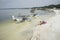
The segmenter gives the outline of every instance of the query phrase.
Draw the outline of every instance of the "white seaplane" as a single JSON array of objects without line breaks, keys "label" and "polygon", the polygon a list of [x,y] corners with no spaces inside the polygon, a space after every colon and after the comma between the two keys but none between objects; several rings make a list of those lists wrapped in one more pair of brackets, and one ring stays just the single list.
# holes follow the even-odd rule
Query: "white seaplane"
[{"label": "white seaplane", "polygon": [[19,17],[12,16],[12,19],[17,22],[17,23],[27,21],[25,20],[30,21],[31,21],[31,18],[27,17],[23,17],[17,18]]},{"label": "white seaplane", "polygon": [[14,21],[21,22],[22,20],[22,18],[18,18],[14,16],[12,16],[12,18]]}]

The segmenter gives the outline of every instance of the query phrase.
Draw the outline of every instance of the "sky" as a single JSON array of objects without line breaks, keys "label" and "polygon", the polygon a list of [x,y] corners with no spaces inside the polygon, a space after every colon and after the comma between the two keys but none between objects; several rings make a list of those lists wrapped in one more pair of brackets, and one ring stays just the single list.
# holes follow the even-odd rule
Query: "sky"
[{"label": "sky", "polygon": [[29,7],[27,8],[32,7],[38,7],[45,6],[53,4],[60,4],[60,0],[0,0],[0,8],[25,8]]}]

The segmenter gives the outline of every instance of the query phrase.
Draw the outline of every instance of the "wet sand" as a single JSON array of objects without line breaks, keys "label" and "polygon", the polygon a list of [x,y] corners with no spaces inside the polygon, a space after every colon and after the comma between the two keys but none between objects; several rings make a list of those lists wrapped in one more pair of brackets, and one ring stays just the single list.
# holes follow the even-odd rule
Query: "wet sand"
[{"label": "wet sand", "polygon": [[[32,21],[30,22],[26,21],[21,23],[16,24],[18,23],[12,21],[11,23],[11,21],[9,22],[0,24],[0,40],[30,40],[33,32],[32,29],[33,31],[33,26],[34,28],[37,21],[36,19],[32,19]],[[35,23],[35,21],[36,21],[36,22]]]}]

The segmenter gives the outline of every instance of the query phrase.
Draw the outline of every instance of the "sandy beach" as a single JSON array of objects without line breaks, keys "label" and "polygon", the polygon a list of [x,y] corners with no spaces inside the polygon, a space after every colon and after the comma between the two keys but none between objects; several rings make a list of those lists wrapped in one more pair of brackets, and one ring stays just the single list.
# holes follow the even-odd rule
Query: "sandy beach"
[{"label": "sandy beach", "polygon": [[17,23],[13,21],[11,22],[12,21],[9,22],[0,24],[0,40],[25,40],[30,39],[32,35],[32,29],[33,31],[32,27],[33,28],[35,24],[34,20],[36,21],[36,19],[33,20],[30,22],[27,21],[20,23],[17,24]]},{"label": "sandy beach", "polygon": [[[32,18],[32,20],[29,22],[29,21],[25,21],[25,22],[19,23],[18,24],[15,22],[13,20],[12,22],[2,23],[2,25],[0,24],[0,40],[38,40],[38,39],[33,39],[38,36],[38,34],[40,35],[40,39],[39,40],[49,40],[50,39],[50,40],[56,40],[56,39],[54,39],[55,37],[54,37],[55,36],[55,33],[53,33],[53,31],[51,31],[52,30],[52,28],[55,28],[53,27],[51,28],[51,26],[50,23],[52,22],[52,20],[57,18],[53,18],[54,16],[47,16],[45,15],[46,16],[36,17],[36,18]],[[38,22],[41,20],[44,20],[48,22],[46,25],[37,25]],[[58,35],[56,35],[58,37]],[[58,40],[59,40],[59,37]],[[49,22],[49,21],[51,21]],[[56,16],[55,16],[56,17]],[[45,17],[45,18],[44,17]],[[58,17],[57,17],[58,18]],[[47,20],[48,20],[48,21]],[[54,23],[53,23],[54,24]],[[60,31],[59,31],[60,32]],[[59,33],[58,33],[59,34]],[[45,37],[46,36],[46,37]]]},{"label": "sandy beach", "polygon": [[[37,22],[41,20],[41,17],[44,17],[42,16],[40,17],[34,18],[32,18],[31,22],[26,21],[21,23],[18,23],[17,25],[17,23],[13,21],[7,22],[0,24],[0,40],[30,40],[33,34],[33,31],[36,26]],[[46,16],[46,15],[45,14],[45,16]]]}]

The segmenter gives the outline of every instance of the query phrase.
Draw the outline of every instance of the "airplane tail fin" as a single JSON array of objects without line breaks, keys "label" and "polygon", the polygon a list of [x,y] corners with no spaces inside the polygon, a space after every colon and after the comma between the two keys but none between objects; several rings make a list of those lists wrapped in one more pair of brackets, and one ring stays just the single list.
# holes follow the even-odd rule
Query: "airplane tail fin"
[{"label": "airplane tail fin", "polygon": [[15,18],[16,20],[15,16],[12,16],[13,21]]}]

